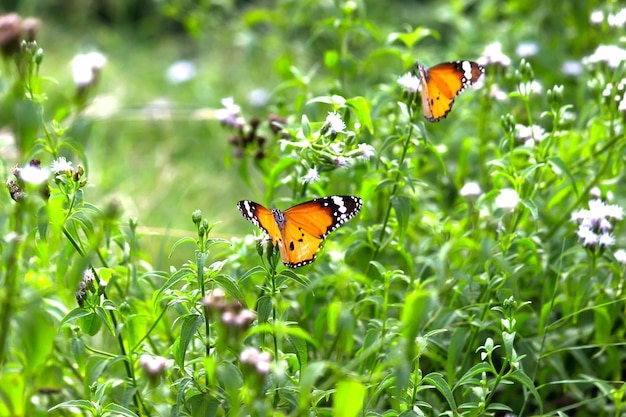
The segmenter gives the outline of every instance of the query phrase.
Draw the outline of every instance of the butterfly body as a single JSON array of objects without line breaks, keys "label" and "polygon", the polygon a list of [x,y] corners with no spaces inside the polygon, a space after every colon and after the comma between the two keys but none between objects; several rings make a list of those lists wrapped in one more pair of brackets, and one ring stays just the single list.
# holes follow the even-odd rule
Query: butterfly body
[{"label": "butterfly body", "polygon": [[284,264],[289,267],[296,268],[313,262],[324,240],[329,234],[358,213],[362,206],[362,199],[352,196],[331,196],[316,199],[296,205],[284,211],[277,209],[268,209],[260,204],[247,200],[238,201],[237,205],[244,218],[265,231],[272,241],[273,245],[278,247]]},{"label": "butterfly body", "polygon": [[477,63],[470,61],[455,61],[443,63],[427,68],[418,63],[417,67],[420,78],[421,86],[422,107],[425,116],[429,121],[434,122],[438,121],[446,117],[451,110],[455,97],[459,94],[466,88],[474,84],[484,73],[484,67]]}]

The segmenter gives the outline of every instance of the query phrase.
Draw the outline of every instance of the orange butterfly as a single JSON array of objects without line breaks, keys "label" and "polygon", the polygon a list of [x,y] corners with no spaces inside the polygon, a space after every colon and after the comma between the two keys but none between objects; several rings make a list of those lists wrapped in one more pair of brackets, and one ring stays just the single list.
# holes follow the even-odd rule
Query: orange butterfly
[{"label": "orange butterfly", "polygon": [[244,200],[238,202],[237,206],[245,219],[264,230],[270,237],[274,246],[278,246],[283,263],[289,268],[296,268],[313,262],[325,238],[333,231],[357,214],[362,207],[362,199],[352,196],[330,196],[316,199],[296,205],[284,211],[277,209],[268,209],[261,205],[252,201]]},{"label": "orange butterfly", "polygon": [[434,122],[438,121],[447,116],[453,106],[455,97],[462,92],[465,88],[474,84],[484,73],[484,67],[477,63],[469,61],[456,61],[438,64],[428,69],[417,62],[421,85],[421,92],[423,112],[427,120]]}]

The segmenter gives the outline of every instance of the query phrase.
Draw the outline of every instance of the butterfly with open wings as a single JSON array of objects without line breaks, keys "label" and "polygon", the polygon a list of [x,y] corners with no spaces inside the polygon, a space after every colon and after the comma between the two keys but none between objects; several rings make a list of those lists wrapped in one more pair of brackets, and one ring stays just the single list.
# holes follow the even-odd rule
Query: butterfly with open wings
[{"label": "butterfly with open wings", "polygon": [[276,209],[269,209],[253,201],[243,200],[238,202],[237,206],[244,218],[267,233],[271,239],[274,246],[278,246],[283,263],[289,268],[297,268],[313,262],[325,238],[333,231],[360,212],[363,203],[360,198],[352,196],[328,196],[301,203],[283,211]]},{"label": "butterfly with open wings", "polygon": [[421,86],[422,108],[426,119],[432,122],[436,122],[446,117],[453,106],[455,97],[459,94],[466,88],[474,84],[484,73],[484,67],[476,62],[468,61],[456,61],[442,63],[429,68],[417,63],[417,69],[419,74]]}]

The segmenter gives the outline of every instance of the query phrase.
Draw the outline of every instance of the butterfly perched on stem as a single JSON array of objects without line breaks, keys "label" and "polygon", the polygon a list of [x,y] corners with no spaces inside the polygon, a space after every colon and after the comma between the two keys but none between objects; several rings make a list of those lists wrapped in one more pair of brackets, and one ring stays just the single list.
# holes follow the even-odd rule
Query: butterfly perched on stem
[{"label": "butterfly perched on stem", "polygon": [[363,204],[360,198],[352,196],[329,196],[305,202],[294,206],[284,211],[277,209],[269,209],[253,201],[243,200],[238,202],[237,206],[245,219],[264,230],[270,237],[274,246],[278,246],[283,263],[289,268],[296,268],[313,262],[325,238],[334,230],[359,213]]},{"label": "butterfly perched on stem", "polygon": [[420,79],[421,86],[422,108],[426,119],[432,122],[436,122],[446,117],[453,105],[455,97],[459,94],[466,88],[474,84],[484,73],[484,67],[475,62],[469,61],[456,61],[438,64],[428,69],[419,63],[416,63]]}]

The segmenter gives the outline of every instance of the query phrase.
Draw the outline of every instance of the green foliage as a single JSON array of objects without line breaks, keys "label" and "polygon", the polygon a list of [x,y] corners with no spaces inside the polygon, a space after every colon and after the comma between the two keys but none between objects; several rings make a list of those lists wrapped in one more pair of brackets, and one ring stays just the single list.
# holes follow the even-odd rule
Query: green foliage
[{"label": "green foliage", "polygon": [[[274,5],[226,0],[209,4],[167,0],[149,4],[158,17],[135,16],[136,2],[103,1],[100,5],[124,33],[158,34],[140,28],[156,21],[171,37],[184,36],[190,50],[209,56],[201,78],[165,82],[131,68],[144,52],[138,48],[126,63],[119,53],[81,55],[88,65],[70,81],[60,73],[58,81],[41,73],[68,54],[40,41],[37,24],[15,15],[0,16],[0,156],[7,190],[0,195],[0,416],[42,415],[129,416],[305,416],[618,416],[626,413],[624,370],[626,240],[623,223],[626,104],[624,50],[615,45],[625,36],[616,5],[531,4],[371,2],[284,2]],[[359,215],[331,234],[313,264],[293,270],[282,266],[280,252],[239,217],[234,202],[251,198],[281,209],[322,195],[358,195],[365,203]],[[486,71],[483,85],[459,95],[449,117],[435,124],[424,120],[418,92],[399,87],[397,80],[418,60],[428,65],[447,60],[477,59],[482,50]],[[111,113],[102,112],[103,96],[124,89],[138,94]],[[68,19],[83,27],[98,18],[79,6]],[[132,106],[166,95],[173,102],[137,111]],[[238,105],[258,85],[268,90],[260,98]],[[122,51],[128,45],[112,34],[102,42]],[[124,201],[137,200],[138,217],[129,216]],[[573,58],[577,74],[561,72],[561,64]],[[546,30],[538,32],[526,22],[542,22]],[[158,65],[154,56],[140,69]],[[152,156],[161,162],[147,172]],[[121,199],[104,197],[114,188]],[[517,45],[520,59],[508,58]],[[51,10],[46,1],[37,10]]]}]

